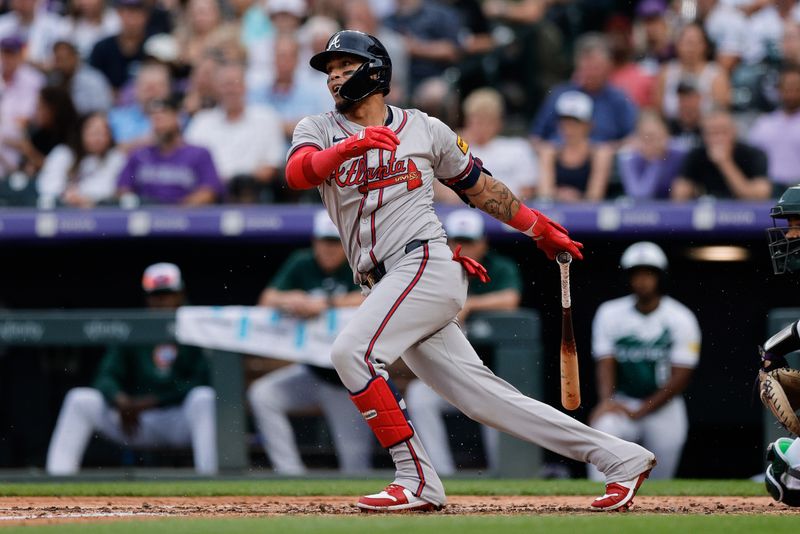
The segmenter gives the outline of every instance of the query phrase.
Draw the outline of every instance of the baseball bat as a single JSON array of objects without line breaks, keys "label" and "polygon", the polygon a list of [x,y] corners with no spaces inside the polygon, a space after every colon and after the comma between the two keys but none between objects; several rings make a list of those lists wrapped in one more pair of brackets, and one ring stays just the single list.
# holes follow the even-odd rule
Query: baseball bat
[{"label": "baseball bat", "polygon": [[555,257],[560,269],[562,313],[562,333],[560,354],[561,403],[566,410],[576,410],[580,405],[581,401],[578,360],[571,313],[570,274],[569,270],[572,259],[571,253],[561,252]]}]

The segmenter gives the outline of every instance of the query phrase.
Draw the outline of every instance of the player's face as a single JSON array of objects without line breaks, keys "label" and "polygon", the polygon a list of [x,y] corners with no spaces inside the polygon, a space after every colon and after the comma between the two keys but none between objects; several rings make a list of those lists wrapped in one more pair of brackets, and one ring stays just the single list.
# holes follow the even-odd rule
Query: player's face
[{"label": "player's face", "polygon": [[352,75],[364,61],[356,56],[344,54],[334,56],[328,63],[327,68],[328,79],[327,84],[329,90],[333,96],[336,107],[341,111],[341,107],[348,103],[338,94],[341,87]]},{"label": "player's face", "polygon": [[332,272],[339,268],[346,260],[345,253],[341,241],[337,239],[315,239],[312,244],[314,256],[321,269],[325,272]]},{"label": "player's face", "polygon": [[630,274],[630,283],[632,292],[640,299],[652,298],[658,294],[659,280],[659,273],[653,269],[642,267],[634,268]]},{"label": "player's face", "polygon": [[789,228],[786,234],[786,239],[796,239],[800,238],[800,216],[789,216],[788,219],[788,224]]},{"label": "player's face", "polygon": [[149,308],[162,309],[176,309],[182,305],[184,300],[183,292],[164,292],[162,293],[155,293],[146,296],[146,303]]}]

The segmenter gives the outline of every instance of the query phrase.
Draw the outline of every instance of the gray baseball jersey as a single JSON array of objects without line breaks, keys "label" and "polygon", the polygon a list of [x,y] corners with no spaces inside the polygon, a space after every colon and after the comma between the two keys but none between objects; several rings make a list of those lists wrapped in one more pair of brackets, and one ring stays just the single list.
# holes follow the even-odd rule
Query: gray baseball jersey
[{"label": "gray baseball jersey", "polygon": [[[444,236],[444,230],[433,209],[433,180],[438,179],[450,182],[465,178],[475,167],[468,145],[441,121],[418,110],[405,110],[390,106],[387,124],[401,140],[395,152],[373,149],[363,156],[345,161],[319,188],[324,205],[339,230],[356,282],[360,282],[358,273],[368,272],[385,258],[401,249],[412,239],[429,240]],[[348,120],[340,113],[334,111],[304,118],[296,127],[289,155],[299,148],[309,146],[325,149],[361,131],[364,127]]]},{"label": "gray baseball jersey", "polygon": [[[417,111],[390,107],[389,125],[401,139],[396,151],[370,150],[365,156],[345,161],[319,188],[323,201],[341,235],[354,273],[370,271],[377,263],[385,262],[386,275],[370,289],[370,293],[337,337],[331,349],[331,359],[344,386],[351,392],[362,391],[377,375],[387,376],[386,367],[402,356],[408,367],[437,393],[476,420],[569,457],[595,463],[611,482],[631,480],[654,463],[653,454],[641,447],[590,428],[554,408],[527,397],[486,368],[458,326],[455,319],[467,296],[467,282],[464,270],[447,245],[443,229],[433,209],[433,179],[452,184],[464,179],[467,184],[480,170],[465,142],[438,120]],[[417,433],[389,449],[396,467],[395,483],[434,505],[445,504],[444,488]],[[307,145],[325,149],[363,129],[335,112],[303,119],[295,130],[292,151]],[[429,241],[406,253],[403,247],[416,239]]]}]

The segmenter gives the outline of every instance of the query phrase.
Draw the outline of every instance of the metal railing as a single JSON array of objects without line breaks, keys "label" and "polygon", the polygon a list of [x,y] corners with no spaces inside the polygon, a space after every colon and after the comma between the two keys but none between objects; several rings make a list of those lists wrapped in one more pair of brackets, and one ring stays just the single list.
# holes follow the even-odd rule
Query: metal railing
[{"label": "metal railing", "polygon": [[[37,311],[17,310],[0,313],[0,346],[121,346],[158,344],[175,340],[175,312],[136,309],[132,310],[81,310]],[[511,383],[523,393],[536,398],[543,397],[541,331],[538,312],[522,309],[514,312],[491,312],[475,313],[468,322],[469,338],[475,343],[493,348],[496,374]],[[219,466],[221,471],[242,471],[250,467],[247,453],[244,384],[241,354],[207,349],[211,370],[211,384],[217,395],[217,427]],[[524,477],[537,475],[542,462],[541,448],[501,433],[498,467],[493,475],[503,477]]]}]

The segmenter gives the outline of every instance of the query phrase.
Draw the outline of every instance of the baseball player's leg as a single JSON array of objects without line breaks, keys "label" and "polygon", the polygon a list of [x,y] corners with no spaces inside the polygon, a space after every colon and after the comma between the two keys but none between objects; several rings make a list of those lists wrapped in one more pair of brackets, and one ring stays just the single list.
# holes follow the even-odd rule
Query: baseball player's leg
[{"label": "baseball player's leg", "polygon": [[437,472],[444,477],[455,473],[455,467],[443,415],[452,406],[423,382],[417,379],[410,382],[406,390],[405,398],[410,415]]},{"label": "baseball player's leg", "polygon": [[98,390],[91,388],[74,388],[68,392],[64,399],[50,443],[45,467],[49,475],[68,475],[75,474],[79,470],[81,461],[89,440],[100,425],[103,418],[103,412],[108,409],[102,395]]},{"label": "baseball player's leg", "polygon": [[362,474],[371,469],[372,450],[374,438],[369,427],[353,404],[346,389],[320,380],[318,390],[321,406],[327,422],[336,451],[340,470],[345,473],[352,474]]},{"label": "baseball player's leg", "polygon": [[290,365],[267,374],[252,383],[247,393],[256,424],[263,439],[265,451],[275,471],[285,475],[300,475],[306,473],[306,468],[302,461],[288,414],[293,411],[313,409],[320,406],[316,377],[304,365]]},{"label": "baseball player's leg", "polygon": [[[642,428],[638,422],[632,420],[625,415],[617,412],[606,412],[598,417],[591,425],[593,428],[624,440],[629,441],[637,442],[641,440]],[[587,467],[587,475],[591,480],[602,481],[606,478],[594,465],[590,464]],[[660,456],[656,454],[660,464],[662,460]]]},{"label": "baseball player's leg", "polygon": [[494,375],[482,362],[456,323],[452,323],[404,355],[404,360],[415,374],[468,416],[477,421],[494,427],[516,437],[539,445],[567,457],[596,465],[605,474],[607,483],[629,481],[653,466],[654,455],[642,447],[591,428],[550,406],[523,395],[511,385]]},{"label": "baseball player's leg", "polygon": [[216,395],[214,389],[208,386],[198,386],[189,391],[181,406],[182,416],[188,423],[191,439],[195,470],[202,474],[214,474],[218,471],[216,417]]},{"label": "baseball player's leg", "polygon": [[405,403],[388,383],[384,366],[392,363],[411,346],[434,333],[454,317],[466,298],[466,283],[460,265],[452,261],[452,253],[443,241],[427,244],[405,255],[389,268],[389,272],[374,288],[333,344],[332,361],[343,383],[383,446],[389,449],[397,469],[395,483],[410,491],[417,497],[437,506],[444,505],[444,489],[419,438],[405,417]]},{"label": "baseball player's leg", "polygon": [[680,396],[674,398],[655,412],[641,419],[643,445],[654,452],[660,461],[652,473],[651,477],[657,479],[669,479],[674,477],[679,465],[683,449],[688,433],[688,419],[684,399]]}]

